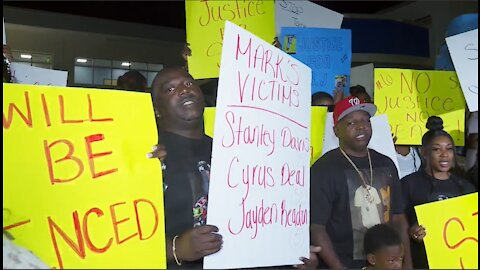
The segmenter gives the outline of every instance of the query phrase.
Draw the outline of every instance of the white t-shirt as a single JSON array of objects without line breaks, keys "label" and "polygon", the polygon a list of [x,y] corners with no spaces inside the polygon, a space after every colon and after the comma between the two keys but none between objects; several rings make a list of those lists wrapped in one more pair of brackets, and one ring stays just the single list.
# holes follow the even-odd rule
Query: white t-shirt
[{"label": "white t-shirt", "polygon": [[409,153],[405,156],[401,155],[402,154],[397,153],[397,162],[398,160],[400,179],[401,179],[406,176],[419,170],[422,161],[417,151],[412,147],[410,147],[410,149]]},{"label": "white t-shirt", "polygon": [[[379,212],[376,206],[381,203],[380,197],[376,188],[367,185],[367,188],[371,188],[368,192],[363,186],[361,186],[355,191],[354,200],[354,205],[361,208],[362,223],[364,227],[369,228],[373,226],[381,223],[380,218]],[[366,199],[368,193],[369,193],[372,198],[371,202]]]}]

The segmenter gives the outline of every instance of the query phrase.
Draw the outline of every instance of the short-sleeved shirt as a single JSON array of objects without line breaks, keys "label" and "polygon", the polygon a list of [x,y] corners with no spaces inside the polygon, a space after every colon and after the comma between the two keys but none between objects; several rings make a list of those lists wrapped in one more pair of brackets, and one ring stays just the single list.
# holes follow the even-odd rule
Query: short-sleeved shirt
[{"label": "short-sleeved shirt", "polygon": [[[370,149],[373,172],[373,180],[370,184],[370,177],[369,162],[367,157],[358,158],[350,156],[352,160],[363,173],[368,184],[369,192],[365,190],[363,183],[358,173],[337,148],[327,153],[314,164],[311,169],[311,223],[325,226],[336,253],[341,262],[348,268],[362,268],[365,263],[365,256],[363,250],[363,238],[367,229],[375,224],[391,222],[393,214],[403,214],[404,206],[398,173],[396,167],[390,158]],[[321,262],[321,268],[326,266]]]},{"label": "short-sleeved shirt", "polygon": [[418,151],[415,147],[409,147],[409,153],[405,156],[402,155],[398,153],[396,154],[399,167],[400,180],[401,179],[406,176],[419,170],[422,165],[422,160]]},{"label": "short-sleeved shirt", "polygon": [[[192,139],[175,134],[161,131],[159,134],[159,144],[163,144],[166,148],[168,154],[163,162],[165,169],[163,170],[164,190],[165,224],[167,237],[171,239],[176,235],[180,235],[187,230],[197,226],[204,225],[206,221],[207,211],[208,193],[210,174],[210,167],[212,148],[212,139],[204,135],[201,139]],[[202,260],[194,263],[182,265],[197,268],[202,268]],[[169,264],[169,268],[177,265],[173,264]]]},{"label": "short-sleeved shirt", "polygon": [[[439,180],[427,174],[424,169],[403,178],[401,182],[403,192],[404,200],[406,204],[406,214],[410,226],[417,224],[417,219],[414,207],[418,205],[436,201],[443,200],[463,195],[475,192],[475,187],[469,182],[452,174],[445,180]],[[411,241],[411,246],[412,260],[414,268],[429,269],[425,248],[423,243],[419,243],[415,241]]]}]

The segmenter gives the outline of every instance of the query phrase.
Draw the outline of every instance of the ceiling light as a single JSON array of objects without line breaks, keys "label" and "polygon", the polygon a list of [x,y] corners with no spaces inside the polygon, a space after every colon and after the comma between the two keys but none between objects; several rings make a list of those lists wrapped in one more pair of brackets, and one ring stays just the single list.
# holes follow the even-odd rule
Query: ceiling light
[{"label": "ceiling light", "polygon": [[86,59],[79,58],[75,61],[78,63],[86,63],[89,61]]},{"label": "ceiling light", "polygon": [[30,54],[21,54],[20,57],[24,59],[31,59],[32,57],[32,55]]},{"label": "ceiling light", "polygon": [[122,62],[121,66],[128,67],[132,64],[128,62]]}]

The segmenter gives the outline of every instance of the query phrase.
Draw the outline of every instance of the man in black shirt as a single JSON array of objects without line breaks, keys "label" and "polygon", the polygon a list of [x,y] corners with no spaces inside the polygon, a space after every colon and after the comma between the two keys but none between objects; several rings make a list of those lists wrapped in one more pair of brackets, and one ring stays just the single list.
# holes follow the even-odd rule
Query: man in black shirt
[{"label": "man in black shirt", "polygon": [[209,177],[212,143],[212,139],[204,135],[203,122],[203,112],[205,105],[201,90],[196,84],[193,78],[183,68],[166,68],[158,73],[152,85],[152,96],[159,123],[159,144],[153,153],[155,157],[164,156],[163,164],[165,219],[167,243],[167,256],[168,266],[183,265],[198,268],[202,268],[201,259],[205,256],[219,251],[222,243],[222,238],[216,226],[206,225],[206,212],[207,208]]},{"label": "man in black shirt", "polygon": [[312,244],[322,246],[320,266],[337,269],[348,268],[362,268],[366,262],[365,255],[363,251],[363,238],[367,229],[379,223],[394,223],[399,225],[405,249],[405,260],[404,265],[407,269],[411,267],[407,221],[404,214],[404,206],[397,169],[391,159],[367,147],[371,138],[372,132],[370,117],[374,115],[376,111],[375,105],[368,103],[356,97],[350,96],[336,104],[333,115],[334,119],[334,131],[339,140],[339,148],[329,151],[311,167],[311,230]]},{"label": "man in black shirt", "polygon": [[[206,224],[207,209],[211,154],[212,150],[212,139],[204,135],[203,112],[205,105],[202,92],[193,79],[183,68],[168,68],[159,72],[154,80],[152,87],[152,96],[157,117],[159,130],[159,143],[148,156],[162,159],[164,186],[165,223],[167,242],[167,260],[169,269],[176,264],[193,268],[202,268],[202,257],[218,252],[221,248],[222,238],[216,226]],[[295,265],[298,269],[315,268],[317,261],[315,253],[319,252],[322,248],[310,246],[310,258],[299,258],[304,264]]]}]

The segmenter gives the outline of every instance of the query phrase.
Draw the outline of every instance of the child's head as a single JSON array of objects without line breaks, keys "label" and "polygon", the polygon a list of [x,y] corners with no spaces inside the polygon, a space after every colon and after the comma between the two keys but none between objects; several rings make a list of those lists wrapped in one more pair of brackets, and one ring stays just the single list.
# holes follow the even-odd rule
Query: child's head
[{"label": "child's head", "polygon": [[312,104],[310,105],[317,106],[327,106],[334,105],[334,101],[333,97],[329,94],[325,92],[321,91],[314,93],[311,98],[312,98]]},{"label": "child's head", "polygon": [[453,139],[450,134],[443,130],[443,120],[437,116],[429,116],[426,126],[428,130],[422,137],[422,152],[426,161],[427,167],[427,172],[431,174],[435,177],[440,177],[439,175],[448,173],[451,169],[455,167],[455,147]]},{"label": "child's head", "polygon": [[135,70],[131,70],[120,76],[117,80],[117,85],[119,89],[136,91],[143,92],[146,90],[147,86],[147,80],[139,71]]},{"label": "child's head", "polygon": [[400,235],[394,228],[387,224],[378,224],[368,229],[364,238],[364,250],[367,257],[368,266],[380,269],[401,269],[403,264],[404,250]]},{"label": "child's head", "polygon": [[372,103],[372,100],[370,96],[365,89],[366,88],[360,85],[356,85],[351,87],[350,88],[350,94],[359,98],[359,99],[369,103]]}]

